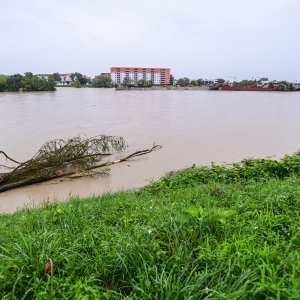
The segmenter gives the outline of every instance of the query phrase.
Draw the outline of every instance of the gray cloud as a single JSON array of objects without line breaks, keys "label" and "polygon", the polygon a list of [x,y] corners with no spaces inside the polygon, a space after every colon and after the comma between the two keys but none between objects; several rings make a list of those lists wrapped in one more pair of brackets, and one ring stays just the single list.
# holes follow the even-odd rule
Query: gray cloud
[{"label": "gray cloud", "polygon": [[47,72],[67,72],[78,71],[91,75],[106,71],[113,65],[154,66],[171,67],[175,76],[204,77],[236,77],[240,79],[261,76],[280,79],[300,80],[298,51],[300,44],[300,38],[297,32],[299,26],[298,15],[300,4],[299,0],[254,0],[250,1],[230,0],[225,1],[219,0],[203,1],[189,0],[183,1],[155,0],[147,1],[130,0],[124,1],[120,0],[102,1],[93,0],[83,1],[55,0],[47,1],[29,0],[25,1],[11,0],[1,4],[0,21],[1,28],[0,73],[22,73],[30,70],[36,73]]}]

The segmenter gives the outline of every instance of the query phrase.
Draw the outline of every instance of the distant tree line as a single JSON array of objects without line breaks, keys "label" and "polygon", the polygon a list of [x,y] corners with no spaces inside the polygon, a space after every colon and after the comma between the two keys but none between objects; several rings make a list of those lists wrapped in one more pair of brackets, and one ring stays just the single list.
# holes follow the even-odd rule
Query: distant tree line
[{"label": "distant tree line", "polygon": [[201,86],[203,85],[203,81],[202,79],[192,80],[191,80],[187,77],[182,77],[184,78],[180,78],[176,81],[176,85],[184,87],[189,86]]},{"label": "distant tree line", "polygon": [[[202,79],[192,79],[192,80],[187,77],[182,77],[184,78],[180,78],[176,81],[176,85],[179,86],[185,87],[190,86],[203,86],[205,83],[206,82]],[[225,80],[221,78],[219,78],[216,80],[217,84],[221,84],[225,82]],[[175,81],[174,80],[174,76],[171,81],[170,79],[170,84],[173,85]]]},{"label": "distant tree line", "polygon": [[[96,76],[92,81],[92,86],[95,87],[102,87],[107,88],[116,86],[117,84],[114,83],[111,78],[111,77],[106,76],[102,75],[100,76]],[[141,87],[152,87],[153,85],[153,81],[151,80],[140,79],[135,83],[131,78],[127,77],[126,76],[121,84],[121,85],[125,87],[132,87],[136,86]]]},{"label": "distant tree line", "polygon": [[246,79],[239,82],[234,82],[233,85],[239,87],[250,87],[257,86],[257,84],[261,84],[265,81],[268,81],[268,78],[260,78],[259,80],[253,79],[255,80],[246,80]]},{"label": "distant tree line", "polygon": [[[273,82],[271,82],[267,83],[268,87],[273,88],[280,91],[293,91],[296,89],[293,83],[286,81],[278,81],[280,82],[275,81]],[[258,80],[243,80],[239,82],[234,82],[233,85],[239,87],[254,87],[258,85],[268,81],[268,78],[261,78]]]},{"label": "distant tree line", "polygon": [[48,79],[44,78],[39,78],[38,76],[34,76],[31,72],[26,72],[24,75],[16,74],[9,76],[0,76],[0,92],[11,92],[28,91],[26,92],[33,91],[55,91],[55,79],[51,76],[48,77]]},{"label": "distant tree line", "polygon": [[[62,81],[61,76],[58,72],[52,74],[45,77],[34,76],[31,72],[26,72],[24,75],[16,74],[9,76],[0,75],[0,92],[36,91],[54,91],[56,84]],[[79,88],[83,86],[87,86],[97,88],[110,88],[115,86],[115,85],[110,76],[104,75],[97,76],[92,80],[88,77],[78,72],[70,73],[69,79],[66,83],[71,86]],[[202,86],[206,84],[215,85],[220,85],[225,83],[225,79],[219,78],[212,83],[211,81],[205,81],[202,79],[191,79],[187,77],[183,77],[176,80],[172,74],[170,76],[170,86],[175,85],[184,87],[191,86]],[[141,79],[137,82],[134,82],[131,78],[125,77],[122,83],[123,86],[128,87],[132,87],[136,86],[141,87],[152,87],[154,83],[150,80]],[[271,82],[267,83],[269,87],[273,87],[277,90],[284,91],[292,91],[296,89],[295,84],[285,81],[281,81],[279,82]],[[234,81],[231,85],[239,87],[252,87],[268,82],[268,78],[261,78],[258,80],[243,80],[239,82]]]},{"label": "distant tree line", "polygon": [[[91,85],[91,79],[85,75],[79,72],[75,72],[73,73],[60,75],[58,72],[56,72],[51,75],[47,76],[54,79],[57,85],[58,84],[60,86],[65,84],[68,86],[77,87],[79,88],[86,85]],[[62,77],[66,77],[69,79],[67,80],[63,80]]]}]

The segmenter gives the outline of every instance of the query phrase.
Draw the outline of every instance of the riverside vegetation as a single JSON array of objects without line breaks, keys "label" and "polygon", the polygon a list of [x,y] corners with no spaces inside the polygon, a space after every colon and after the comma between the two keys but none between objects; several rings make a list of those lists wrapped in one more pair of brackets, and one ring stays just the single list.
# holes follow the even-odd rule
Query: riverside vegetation
[{"label": "riverside vegetation", "polygon": [[127,298],[131,299],[300,299],[300,156],[285,156],[281,161],[265,159],[256,160],[248,159],[239,164],[194,168],[172,174],[138,191],[125,192],[83,199],[74,199],[66,203],[47,204],[41,209],[24,209],[13,214],[0,216],[0,296],[4,299],[120,299]]},{"label": "riverside vegetation", "polygon": [[54,77],[51,77],[51,76],[47,79],[43,78],[39,78],[39,77],[34,75],[30,72],[27,72],[23,75],[17,74],[9,76],[0,76],[0,92],[16,92],[23,91],[27,92],[34,91],[55,91],[55,87],[56,83]]}]

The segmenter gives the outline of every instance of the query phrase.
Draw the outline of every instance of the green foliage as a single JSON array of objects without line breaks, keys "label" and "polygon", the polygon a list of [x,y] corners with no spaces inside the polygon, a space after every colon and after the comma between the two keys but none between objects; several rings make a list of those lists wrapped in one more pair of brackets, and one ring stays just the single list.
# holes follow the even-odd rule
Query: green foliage
[{"label": "green foliage", "polygon": [[23,91],[54,91],[55,89],[55,83],[54,79],[50,77],[49,79],[41,78],[35,76],[30,72],[26,72],[23,76],[19,74],[17,74],[5,77],[0,77],[0,92],[8,91],[9,92],[18,92],[22,90]]},{"label": "green foliage", "polygon": [[7,81],[7,91],[10,92],[17,92],[21,90],[22,86],[22,84],[23,76],[19,74],[15,74],[15,75],[8,76]]},{"label": "green foliage", "polygon": [[184,77],[183,78],[179,78],[176,83],[176,84],[180,86],[185,87],[189,85],[196,86],[201,86],[203,85],[203,81],[202,79],[192,80],[188,79],[190,78]]},{"label": "green foliage", "polygon": [[102,157],[114,152],[118,152],[126,149],[126,145],[125,140],[121,137],[108,136],[104,135],[101,135],[90,138],[86,138],[81,136],[76,136],[70,139],[65,140],[61,139],[51,140],[45,143],[31,159],[20,165],[10,173],[6,173],[6,176],[0,181],[0,187],[5,184],[28,180],[31,182],[38,182],[50,176],[51,177],[63,172],[74,169],[78,172],[82,171],[86,171],[100,161]]},{"label": "green foliage", "polygon": [[80,88],[81,88],[81,84],[80,84],[79,80],[75,79],[77,80],[75,80],[73,85],[75,86],[73,87]]},{"label": "green foliage", "polygon": [[260,83],[264,81],[268,81],[269,79],[266,77],[262,77],[264,78],[261,78],[257,81]]},{"label": "green foliage", "polygon": [[98,88],[108,88],[112,87],[112,81],[111,77],[100,75],[102,76],[98,76],[94,78],[92,82],[92,86]]},{"label": "green foliage", "polygon": [[147,81],[143,79],[142,79],[138,81],[138,86],[141,87],[146,87],[147,85]]},{"label": "green foliage", "polygon": [[165,177],[146,188],[149,192],[159,191],[162,189],[171,189],[175,186],[180,186],[184,187],[189,186],[195,186],[199,184],[206,183],[213,181],[229,183],[240,182],[245,182],[251,180],[267,180],[271,178],[276,178],[283,179],[292,175],[299,176],[300,174],[300,156],[298,155],[291,156],[287,155],[282,160],[260,159],[246,159],[239,163],[221,166],[213,164],[210,167],[204,166],[198,168],[194,167],[181,172],[178,174],[172,175]]},{"label": "green foliage", "polygon": [[25,77],[32,78],[34,76],[32,72],[26,72],[24,73]]},{"label": "green foliage", "polygon": [[190,83],[190,79],[186,77],[182,77],[184,78],[179,78],[177,81],[177,85],[183,86],[184,87],[188,86]]},{"label": "green foliage", "polygon": [[196,81],[198,86],[202,86],[203,84],[203,80],[201,79],[197,79]]},{"label": "green foliage", "polygon": [[0,92],[3,92],[7,90],[7,78],[4,76],[0,76]]},{"label": "green foliage", "polygon": [[[213,166],[209,168],[194,168],[175,174],[139,191],[114,194],[80,200],[75,199],[66,203],[46,204],[42,209],[26,209],[11,215],[0,216],[0,297],[4,299],[217,299],[300,299],[300,196],[299,157],[286,156],[283,160],[247,160],[242,163],[229,166]],[[51,259],[55,264],[53,275],[45,274],[43,267]]]},{"label": "green foliage", "polygon": [[153,81],[152,80],[148,80],[147,79],[146,84],[148,87],[152,87],[153,85]]},{"label": "green foliage", "polygon": [[52,78],[55,80],[53,81],[60,82],[61,80],[61,78],[58,72],[54,73],[53,72]]},{"label": "green foliage", "polygon": [[[138,81],[138,86],[141,87],[152,87],[153,85],[153,84],[152,80],[146,80],[142,79]],[[128,86],[132,85],[132,81],[131,84]]]},{"label": "green foliage", "polygon": [[125,77],[122,84],[123,86],[128,87],[133,86],[133,82],[129,77]]},{"label": "green foliage", "polygon": [[[85,84],[90,83],[89,79],[84,75],[80,74],[82,73],[76,72],[71,74],[70,75],[71,79],[76,83],[77,82],[79,82],[80,85],[87,85]],[[78,87],[77,85],[76,87]]]},{"label": "green foliage", "polygon": [[294,85],[292,83],[285,81],[281,81],[277,84],[276,88],[277,90],[282,91],[294,91],[295,89]]},{"label": "green foliage", "polygon": [[174,85],[174,81],[175,81],[174,77],[171,73],[170,78],[170,85],[173,86]]},{"label": "green foliage", "polygon": [[[291,83],[287,81],[281,81],[277,83],[273,83],[271,82],[268,87],[273,88],[275,87],[276,90],[281,91],[293,91],[296,89],[293,83]],[[252,87],[257,86],[257,83],[262,83],[262,81],[266,81],[269,79],[267,78],[260,78],[258,81],[254,80],[243,80],[239,82],[234,82],[233,85],[239,87]]]},{"label": "green foliage", "polygon": [[55,81],[53,77],[49,77],[48,79],[44,78],[40,78],[36,76],[33,76],[33,74],[28,72],[29,73],[25,73],[25,75],[22,80],[22,90],[25,91],[54,91],[55,89]]},{"label": "green foliage", "polygon": [[243,80],[239,82],[234,82],[234,86],[241,87],[251,87],[256,86],[256,81],[252,80]]},{"label": "green foliage", "polygon": [[217,80],[218,84],[222,84],[225,83],[225,80],[221,78],[218,78]]}]

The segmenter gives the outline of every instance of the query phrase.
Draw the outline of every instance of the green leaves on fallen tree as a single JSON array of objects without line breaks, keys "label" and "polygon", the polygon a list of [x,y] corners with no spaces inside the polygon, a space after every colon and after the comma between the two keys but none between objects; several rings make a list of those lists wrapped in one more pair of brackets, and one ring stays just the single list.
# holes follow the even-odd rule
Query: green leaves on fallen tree
[{"label": "green leaves on fallen tree", "polygon": [[[0,165],[0,168],[5,168],[13,171],[4,173],[0,173],[0,192],[26,185],[45,181],[67,176],[83,176],[107,173],[107,167],[114,164],[123,162],[136,157],[145,155],[161,147],[162,146],[153,144],[152,148],[136,151],[122,158],[100,162],[104,156],[108,156],[119,153],[120,151],[125,150],[127,146],[123,137],[118,137],[102,135],[90,138],[86,138],[79,136],[66,140],[60,139],[53,140],[46,142],[33,157],[33,158],[23,163],[19,163],[17,160],[13,159],[4,152],[0,150],[0,155],[4,155],[4,157],[12,163],[19,165],[14,168],[8,166]],[[90,170],[99,169],[95,173]],[[99,168],[106,168],[104,170]]]},{"label": "green leaves on fallen tree", "polygon": [[126,146],[125,140],[121,137],[108,136],[104,135],[100,135],[92,138],[85,138],[81,136],[77,136],[67,140],[61,139],[57,139],[46,142],[31,159],[23,163],[19,163],[19,165],[10,172],[2,174],[0,178],[0,192],[11,184],[15,187],[15,184],[22,185],[39,182],[89,170],[101,160],[103,156],[111,155],[114,152],[118,152],[124,150]]}]

